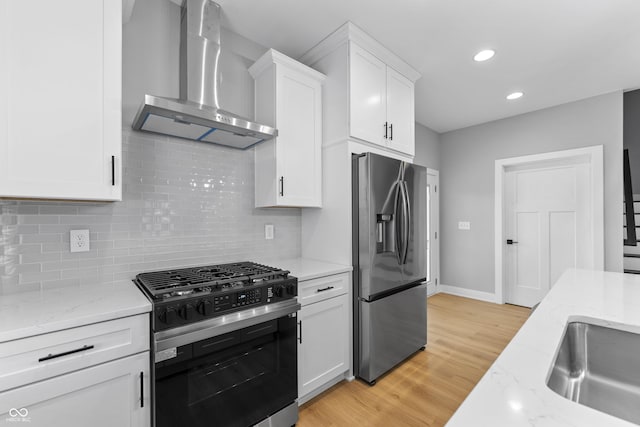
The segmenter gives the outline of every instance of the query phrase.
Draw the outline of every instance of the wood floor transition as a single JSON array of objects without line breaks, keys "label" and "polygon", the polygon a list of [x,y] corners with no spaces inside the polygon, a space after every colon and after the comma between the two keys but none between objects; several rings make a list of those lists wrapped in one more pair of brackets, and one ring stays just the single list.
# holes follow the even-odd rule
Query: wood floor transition
[{"label": "wood floor transition", "polygon": [[438,294],[428,299],[428,343],[425,351],[417,353],[382,378],[372,387],[359,380],[351,382],[341,382],[302,406],[300,410],[299,427],[356,426],[443,426],[526,320],[530,312],[528,308],[509,305],[500,305],[444,294]]}]

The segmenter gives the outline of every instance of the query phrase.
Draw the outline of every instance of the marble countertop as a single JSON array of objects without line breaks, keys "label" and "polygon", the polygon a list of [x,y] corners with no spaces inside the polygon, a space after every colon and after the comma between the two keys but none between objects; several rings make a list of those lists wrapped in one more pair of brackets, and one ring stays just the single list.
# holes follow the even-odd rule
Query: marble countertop
[{"label": "marble countertop", "polygon": [[570,401],[558,395],[545,385],[567,322],[575,320],[586,320],[591,323],[616,327],[634,332],[640,332],[640,275],[581,270],[567,270],[559,280],[452,417],[448,423],[447,427],[542,426],[605,426],[610,427],[636,425],[607,414]]},{"label": "marble countertop", "polygon": [[272,260],[260,260],[258,262],[278,268],[289,270],[292,276],[296,277],[300,281],[310,280],[315,278],[352,271],[352,266],[330,263],[304,258],[292,258],[294,259]]},{"label": "marble countertop", "polygon": [[5,295],[0,295],[0,342],[4,342],[84,325],[143,313],[151,311],[151,304],[131,281],[111,284],[95,286],[65,287]]},{"label": "marble countertop", "polygon": [[[151,311],[151,304],[132,282],[121,282],[117,283],[97,286],[65,287],[4,295],[0,295],[0,342],[4,342],[84,325],[143,313]],[[258,260],[262,263],[287,270],[301,281],[352,271],[352,266],[336,264],[301,258],[280,260]]]}]

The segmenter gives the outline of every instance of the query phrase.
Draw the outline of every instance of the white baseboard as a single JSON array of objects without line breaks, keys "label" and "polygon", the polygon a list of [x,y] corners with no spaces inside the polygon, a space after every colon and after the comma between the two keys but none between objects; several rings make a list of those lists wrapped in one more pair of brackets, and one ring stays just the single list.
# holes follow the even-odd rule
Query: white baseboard
[{"label": "white baseboard", "polygon": [[428,283],[427,286],[427,297],[434,295],[438,292],[437,287],[436,285],[432,283]]},{"label": "white baseboard", "polygon": [[460,287],[441,284],[439,284],[437,289],[439,293],[445,293],[458,296],[466,297],[478,300],[496,303],[498,302],[495,294],[487,292],[474,290]]}]

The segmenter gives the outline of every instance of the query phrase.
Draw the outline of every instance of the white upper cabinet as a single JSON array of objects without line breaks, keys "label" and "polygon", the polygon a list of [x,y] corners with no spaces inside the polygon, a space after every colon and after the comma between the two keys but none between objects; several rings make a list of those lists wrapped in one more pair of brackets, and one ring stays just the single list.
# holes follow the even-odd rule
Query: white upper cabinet
[{"label": "white upper cabinet", "polygon": [[388,126],[388,136],[385,142],[389,148],[408,154],[412,156],[415,154],[415,123],[414,100],[414,84],[408,79],[390,67],[387,67],[386,82],[387,94],[386,113],[386,118]]},{"label": "white upper cabinet", "polygon": [[409,158],[414,156],[415,146],[414,83],[421,75],[406,63],[354,25],[348,22],[326,38],[303,56],[302,61],[327,75],[328,79],[323,88],[324,104],[324,145],[331,145],[351,138],[389,150],[393,150]]},{"label": "white upper cabinet", "polygon": [[0,197],[87,200],[121,200],[121,78],[122,2],[110,0],[0,0],[0,128]]},{"label": "white upper cabinet", "polygon": [[350,43],[350,136],[360,139],[413,156],[415,151],[414,142],[414,83],[356,44]]},{"label": "white upper cabinet", "polygon": [[350,55],[350,136],[381,145],[385,146],[388,129],[386,114],[387,100],[387,83],[386,72],[387,66],[381,61],[357,45],[352,45]]},{"label": "white upper cabinet", "polygon": [[272,140],[257,145],[255,149],[255,207],[289,206],[298,207],[321,207],[322,203],[321,183],[322,179],[321,161],[322,129],[322,83],[325,77],[320,73],[272,49],[271,49],[252,66],[249,70],[255,80],[255,120],[278,129],[278,136]]}]

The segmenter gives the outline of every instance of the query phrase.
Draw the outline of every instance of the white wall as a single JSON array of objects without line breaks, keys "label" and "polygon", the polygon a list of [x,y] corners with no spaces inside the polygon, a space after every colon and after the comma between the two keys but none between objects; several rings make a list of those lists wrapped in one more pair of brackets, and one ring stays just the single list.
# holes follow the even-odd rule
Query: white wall
[{"label": "white wall", "polygon": [[[623,180],[622,169],[623,101],[621,91],[442,134],[440,148],[441,258],[441,283],[484,292],[494,293],[494,161],[498,159],[596,145],[604,145],[605,201],[605,268],[611,271],[622,271],[622,218]],[[471,231],[457,231],[457,221],[471,221]]]},{"label": "white wall", "polygon": [[440,135],[431,129],[416,122],[415,125],[415,154],[414,161],[415,163],[432,169],[439,170],[440,166]]}]

